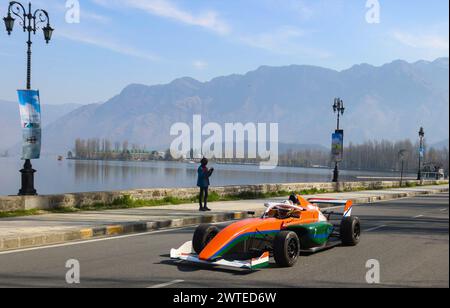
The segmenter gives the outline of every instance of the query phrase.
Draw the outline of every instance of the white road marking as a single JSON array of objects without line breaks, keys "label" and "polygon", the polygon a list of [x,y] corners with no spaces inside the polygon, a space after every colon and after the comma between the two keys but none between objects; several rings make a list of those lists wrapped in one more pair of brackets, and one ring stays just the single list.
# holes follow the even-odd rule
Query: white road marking
[{"label": "white road marking", "polygon": [[382,225],[380,226],[379,226],[365,230],[364,232],[371,232],[387,227],[386,225]]},{"label": "white road marking", "polygon": [[177,284],[182,283],[185,281],[183,280],[173,280],[173,281],[161,284],[160,284],[153,286],[147,288],[149,289],[153,289],[164,288]]},{"label": "white road marking", "polygon": [[423,215],[418,215],[412,218],[416,219],[421,218],[425,216]]},{"label": "white road marking", "polygon": [[442,209],[439,211],[443,212],[448,210],[446,207],[445,209]]}]

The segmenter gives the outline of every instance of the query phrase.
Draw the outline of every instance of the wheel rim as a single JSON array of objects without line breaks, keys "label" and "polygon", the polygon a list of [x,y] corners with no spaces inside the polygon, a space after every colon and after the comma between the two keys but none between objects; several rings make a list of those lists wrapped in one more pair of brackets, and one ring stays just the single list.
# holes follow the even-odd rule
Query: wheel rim
[{"label": "wheel rim", "polygon": [[291,238],[288,242],[287,249],[288,255],[290,259],[295,259],[298,257],[298,253],[299,247],[298,243],[295,239]]}]

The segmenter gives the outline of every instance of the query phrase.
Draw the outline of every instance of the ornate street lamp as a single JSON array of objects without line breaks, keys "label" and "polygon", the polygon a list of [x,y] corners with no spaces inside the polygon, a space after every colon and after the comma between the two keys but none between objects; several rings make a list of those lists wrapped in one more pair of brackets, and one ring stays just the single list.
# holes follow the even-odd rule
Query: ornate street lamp
[{"label": "ornate street lamp", "polygon": [[9,36],[13,30],[14,24],[15,19],[12,17],[10,13],[8,13],[8,16],[3,19],[5,23],[6,30],[8,33]]},{"label": "ornate street lamp", "polygon": [[[346,109],[344,105],[344,101],[343,100],[339,98],[335,98],[333,106],[333,110],[336,115],[337,113],[337,128],[336,133],[340,132],[340,119],[344,114]],[[335,164],[335,166],[333,176],[333,182],[338,183],[339,179],[339,163],[336,159]]]},{"label": "ornate street lamp", "polygon": [[418,176],[418,180],[421,181],[422,179],[422,158],[424,158],[424,142],[425,132],[423,127],[421,127],[419,133],[420,144],[419,155],[419,165]]},{"label": "ornate street lamp", "polygon": [[48,44],[52,37],[52,36],[54,29],[50,26],[49,22],[46,27],[43,28],[44,36],[45,39],[47,44]]},{"label": "ornate street lamp", "polygon": [[[10,35],[14,28],[15,18],[11,15],[15,15],[19,20],[24,32],[28,33],[27,50],[27,66],[26,89],[31,91],[31,56],[32,54],[31,49],[32,43],[31,38],[31,34],[35,35],[37,30],[39,30],[41,24],[46,24],[42,29],[46,43],[48,44],[51,39],[54,30],[50,25],[50,19],[46,10],[38,9],[33,12],[31,3],[28,4],[28,11],[20,2],[14,1],[10,1],[8,9],[8,15],[3,18],[8,35]],[[22,187],[18,195],[36,195],[36,191],[34,188],[34,173],[36,172],[32,167],[31,160],[25,160],[24,168],[20,171],[22,174]]]},{"label": "ornate street lamp", "polygon": [[333,109],[335,114],[337,114],[337,130],[340,130],[340,117],[344,115],[346,109],[344,105],[344,101],[342,99],[338,98],[336,98],[334,102]]}]

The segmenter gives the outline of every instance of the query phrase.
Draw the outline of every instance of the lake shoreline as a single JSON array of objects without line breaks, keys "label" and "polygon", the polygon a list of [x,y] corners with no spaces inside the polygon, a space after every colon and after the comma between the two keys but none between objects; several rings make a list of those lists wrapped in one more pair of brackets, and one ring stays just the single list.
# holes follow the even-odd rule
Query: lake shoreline
[{"label": "lake shoreline", "polygon": [[[184,161],[170,160],[130,160],[108,159],[92,159],[70,158],[65,158],[65,160],[76,161],[102,162],[132,162],[149,163],[166,162],[184,164],[191,165],[196,164],[200,164],[200,161],[196,162],[188,160]],[[340,169],[340,171],[359,172],[364,172],[389,173],[400,173],[402,170],[394,170],[372,169],[359,169],[347,168],[345,169]],[[335,167],[328,167],[322,166],[318,167],[296,166],[286,165],[280,164],[276,167],[302,169],[307,169],[326,170],[333,171]],[[244,163],[234,162],[230,163],[222,162],[210,161],[210,164],[230,166],[253,166],[258,167],[260,163]],[[413,174],[417,170],[405,170],[404,172],[407,174]]]},{"label": "lake shoreline", "polygon": [[[39,194],[59,194],[67,192],[106,191],[128,190],[139,188],[179,188],[196,186],[197,164],[185,162],[149,161],[126,161],[82,160],[66,160],[58,161],[56,156],[45,156],[38,160],[33,160],[33,168],[37,171],[35,175],[35,185]],[[274,170],[262,170],[253,165],[222,164],[216,166],[216,172],[211,179],[212,186],[257,185],[263,183],[273,184],[296,183],[331,182],[333,170],[329,169],[290,167],[279,167]],[[14,157],[0,158],[0,195],[8,195],[17,194],[20,187],[20,175],[19,171],[23,165],[23,161]],[[387,172],[347,171],[341,170],[341,180],[348,182],[358,181],[360,177],[368,177],[387,178],[398,177],[400,173]],[[405,177],[413,177],[414,173],[405,173]]]}]

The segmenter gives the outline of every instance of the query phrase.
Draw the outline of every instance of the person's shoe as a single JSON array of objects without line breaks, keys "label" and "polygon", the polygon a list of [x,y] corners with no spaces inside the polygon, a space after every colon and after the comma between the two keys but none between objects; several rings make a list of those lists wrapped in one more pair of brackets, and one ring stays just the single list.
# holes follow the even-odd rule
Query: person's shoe
[{"label": "person's shoe", "polygon": [[204,211],[213,211],[207,207],[206,208],[205,206]]},{"label": "person's shoe", "polygon": [[205,212],[206,211],[205,208],[201,207],[200,207],[199,211],[201,212]]}]

